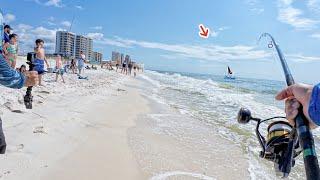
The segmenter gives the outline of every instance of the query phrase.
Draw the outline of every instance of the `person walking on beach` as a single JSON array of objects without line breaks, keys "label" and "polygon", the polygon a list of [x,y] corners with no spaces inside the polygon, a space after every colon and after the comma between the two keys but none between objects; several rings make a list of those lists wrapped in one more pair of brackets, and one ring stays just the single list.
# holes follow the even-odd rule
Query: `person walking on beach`
[{"label": "person walking on beach", "polygon": [[17,43],[18,39],[18,35],[16,34],[10,34],[9,37],[9,43],[5,43],[3,47],[5,50],[7,54],[6,53],[6,58],[9,65],[10,65],[14,70],[16,66],[16,62],[18,51],[18,45]]},{"label": "person walking on beach", "polygon": [[79,73],[77,74],[81,75],[82,69],[83,71],[86,56],[85,55],[82,50],[81,52],[80,50],[80,58],[78,60],[77,64]]},{"label": "person walking on beach", "polygon": [[44,67],[44,63],[46,63],[48,69],[49,67],[49,65],[46,59],[45,54],[44,45],[44,41],[42,39],[38,39],[35,41],[36,47],[35,46],[34,50],[36,54],[36,58],[33,63],[34,63],[34,70],[38,72],[39,84],[39,86],[42,86],[42,76],[45,72]]},{"label": "person walking on beach", "polygon": [[56,71],[57,69],[56,74],[56,81],[55,79],[56,83],[58,80],[58,76],[60,75],[62,79],[63,83],[65,83],[64,77],[63,76],[64,72],[64,68],[63,68],[61,55],[58,55],[56,59]]}]

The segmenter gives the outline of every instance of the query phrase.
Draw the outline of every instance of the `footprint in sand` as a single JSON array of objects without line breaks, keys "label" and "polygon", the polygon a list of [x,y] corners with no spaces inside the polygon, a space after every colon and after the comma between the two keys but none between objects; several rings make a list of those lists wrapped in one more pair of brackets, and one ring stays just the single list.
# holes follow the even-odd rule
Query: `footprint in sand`
[{"label": "footprint in sand", "polygon": [[44,131],[44,127],[42,126],[37,126],[39,127],[35,127],[33,131],[33,133],[35,133],[48,134]]},{"label": "footprint in sand", "polygon": [[126,90],[118,88],[117,91],[122,92],[126,91]]},{"label": "footprint in sand", "polygon": [[23,149],[24,148],[24,144],[19,144],[17,147],[18,152],[19,151]]},{"label": "footprint in sand", "polygon": [[17,113],[23,113],[23,111],[19,110],[13,109],[13,104],[9,102],[5,102],[7,103],[4,103],[4,105],[6,108],[12,112]]},{"label": "footprint in sand", "polygon": [[51,92],[47,91],[41,90],[43,91],[35,91],[42,94],[51,94],[49,93]]}]

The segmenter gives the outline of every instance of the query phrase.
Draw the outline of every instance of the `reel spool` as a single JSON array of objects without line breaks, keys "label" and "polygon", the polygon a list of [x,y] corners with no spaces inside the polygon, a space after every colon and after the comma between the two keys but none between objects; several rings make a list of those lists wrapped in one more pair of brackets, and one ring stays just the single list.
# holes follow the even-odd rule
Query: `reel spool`
[{"label": "reel spool", "polygon": [[287,122],[283,121],[277,121],[270,124],[269,125],[267,129],[268,134],[267,135],[267,146],[269,146],[269,145],[277,142],[282,138],[289,138],[289,134],[290,134],[292,130],[292,126]]},{"label": "reel spool", "polygon": [[[295,130],[293,128],[288,122],[276,119],[285,119],[285,117],[274,117],[262,120],[261,119],[252,117],[250,110],[242,107],[239,111],[237,118],[238,123],[243,124],[247,124],[252,120],[257,122],[256,129],[256,135],[262,149],[260,152],[260,157],[273,162],[275,170],[277,175],[283,177],[287,177],[295,163],[294,158],[301,152],[299,149],[299,143],[293,139],[293,134],[295,134]],[[276,120],[268,125],[266,132],[266,136],[263,136],[260,132],[260,124],[271,120]],[[292,149],[289,147],[293,147]]]}]

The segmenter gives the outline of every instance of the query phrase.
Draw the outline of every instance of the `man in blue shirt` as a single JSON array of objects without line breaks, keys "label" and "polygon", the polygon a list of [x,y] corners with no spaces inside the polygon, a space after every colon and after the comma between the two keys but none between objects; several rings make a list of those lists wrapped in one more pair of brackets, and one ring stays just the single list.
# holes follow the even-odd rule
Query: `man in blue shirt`
[{"label": "man in blue shirt", "polygon": [[9,43],[10,39],[9,38],[10,32],[12,29],[9,25],[5,25],[4,28],[4,38],[3,39],[4,43]]},{"label": "man in blue shirt", "polygon": [[[11,68],[7,63],[2,54],[0,54],[0,85],[6,86],[6,87],[18,89],[23,87],[24,86],[32,86],[36,85],[36,82],[38,82],[37,77],[38,79],[37,72],[27,72],[23,74]],[[5,137],[3,133],[2,126],[2,121],[0,118],[0,154],[4,154],[6,149],[6,146]]]},{"label": "man in blue shirt", "polygon": [[294,125],[294,119],[297,115],[300,104],[303,106],[303,110],[304,114],[307,118],[309,121],[309,126],[313,129],[320,125],[320,84],[314,86],[310,85],[302,84],[296,84],[286,88],[277,94],[276,97],[277,100],[285,100],[285,110],[287,117],[288,120],[291,125]]}]

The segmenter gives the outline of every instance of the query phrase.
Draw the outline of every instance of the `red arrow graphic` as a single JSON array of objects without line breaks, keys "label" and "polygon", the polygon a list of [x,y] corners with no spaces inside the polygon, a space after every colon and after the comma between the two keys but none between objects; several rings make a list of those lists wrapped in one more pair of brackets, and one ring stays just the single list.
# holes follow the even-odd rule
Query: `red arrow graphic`
[{"label": "red arrow graphic", "polygon": [[200,33],[199,31],[199,36],[203,38],[208,38],[209,36],[209,32],[210,32],[209,28],[207,28],[202,24],[199,25]]}]

